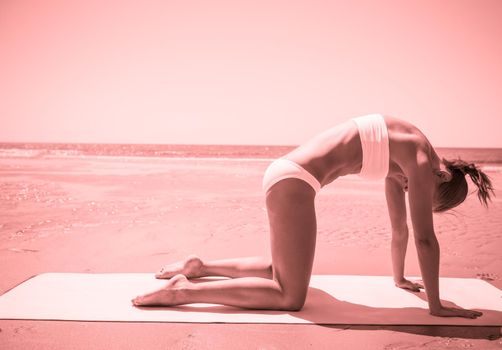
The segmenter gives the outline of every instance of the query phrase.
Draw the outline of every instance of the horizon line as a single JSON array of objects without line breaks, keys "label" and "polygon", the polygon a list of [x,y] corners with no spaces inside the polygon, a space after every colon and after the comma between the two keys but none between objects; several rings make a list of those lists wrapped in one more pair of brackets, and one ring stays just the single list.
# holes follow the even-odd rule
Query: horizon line
[{"label": "horizon line", "polygon": [[[59,142],[23,141],[0,141],[0,148],[6,148],[5,145],[81,145],[121,145],[156,146],[216,146],[239,147],[251,147],[249,146],[258,147],[297,147],[302,144],[241,144],[223,143],[219,144],[215,143],[139,143],[135,142],[131,143],[119,142],[118,143],[112,142]],[[497,147],[489,146],[472,146],[468,147],[464,146],[434,146],[434,148],[444,149],[448,148],[463,149],[502,149],[502,146]]]}]

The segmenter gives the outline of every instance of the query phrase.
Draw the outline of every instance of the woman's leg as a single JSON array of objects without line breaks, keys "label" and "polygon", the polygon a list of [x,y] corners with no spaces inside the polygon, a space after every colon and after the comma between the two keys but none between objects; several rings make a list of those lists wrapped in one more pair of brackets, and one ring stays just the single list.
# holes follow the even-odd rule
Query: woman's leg
[{"label": "woman's leg", "polygon": [[272,279],[272,263],[263,257],[251,257],[205,261],[194,255],[189,255],[184,261],[164,266],[156,274],[156,278],[163,279],[168,279],[173,277],[178,274],[182,274],[189,278],[194,278],[210,276],[221,276],[233,278],[244,277],[260,277]]},{"label": "woman's leg", "polygon": [[159,290],[134,299],[133,303],[138,306],[145,305],[175,305],[191,303],[211,303],[256,309],[298,310],[303,306],[306,296],[310,279],[314,256],[316,235],[316,221],[314,203],[315,193],[313,189],[302,180],[294,179],[285,179],[274,185],[267,194],[266,202],[270,224],[272,259],[273,279],[257,277],[246,277],[227,280],[196,283],[191,283],[183,275],[178,275],[171,279],[165,287]]}]

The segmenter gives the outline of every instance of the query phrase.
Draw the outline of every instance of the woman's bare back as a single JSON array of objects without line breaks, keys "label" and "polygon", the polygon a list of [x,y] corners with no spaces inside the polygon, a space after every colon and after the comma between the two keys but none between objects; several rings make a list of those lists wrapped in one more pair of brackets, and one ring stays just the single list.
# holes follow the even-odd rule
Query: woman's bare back
[{"label": "woman's bare back", "polygon": [[[341,176],[360,173],[362,161],[362,147],[357,127],[354,121],[350,120],[333,127],[315,136],[289,153],[284,157],[297,163],[314,175],[323,187]],[[439,158],[425,136],[417,127],[410,123],[390,116],[384,116],[389,136],[389,176],[402,176],[403,172],[400,165],[404,158],[413,157],[418,147],[425,147],[430,155],[431,161],[439,164]]]}]

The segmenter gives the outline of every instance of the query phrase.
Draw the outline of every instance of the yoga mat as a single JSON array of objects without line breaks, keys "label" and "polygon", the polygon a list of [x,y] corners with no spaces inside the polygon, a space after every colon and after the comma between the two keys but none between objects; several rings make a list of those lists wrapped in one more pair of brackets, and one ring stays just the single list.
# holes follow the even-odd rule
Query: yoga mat
[{"label": "yoga mat", "polygon": [[369,325],[447,325],[502,326],[502,291],[482,280],[455,278],[440,278],[441,299],[462,307],[476,309],[483,312],[483,316],[475,320],[456,318],[440,318],[429,315],[424,292],[413,293],[395,287],[392,278],[387,276],[314,275],[311,279],[307,300],[303,310],[298,312],[249,310],[210,304],[193,304],[175,307],[134,307],[130,301],[135,296],[162,287],[167,281],[154,279],[153,274],[138,273],[88,274],[72,273],[46,273],[31,278],[0,296],[0,319],[62,320],[91,321],[157,322],[236,323],[267,323]]}]

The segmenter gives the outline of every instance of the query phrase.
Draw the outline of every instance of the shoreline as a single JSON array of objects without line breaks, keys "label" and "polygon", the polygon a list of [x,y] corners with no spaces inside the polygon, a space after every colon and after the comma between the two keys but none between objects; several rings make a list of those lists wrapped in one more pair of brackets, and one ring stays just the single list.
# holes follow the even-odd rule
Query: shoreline
[{"label": "shoreline", "polygon": [[[197,156],[153,156],[131,155],[53,155],[49,155],[45,154],[40,156],[26,155],[28,156],[10,155],[0,155],[0,160],[4,159],[19,160],[45,160],[58,160],[62,161],[67,160],[78,160],[111,162],[125,162],[132,163],[136,160],[139,162],[146,162],[150,161],[154,162],[187,161],[224,162],[242,162],[269,163],[279,158],[233,157],[219,157]],[[502,173],[502,163],[484,162],[477,162],[476,165],[482,170],[488,173]],[[349,177],[358,175],[348,175]]]}]

